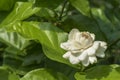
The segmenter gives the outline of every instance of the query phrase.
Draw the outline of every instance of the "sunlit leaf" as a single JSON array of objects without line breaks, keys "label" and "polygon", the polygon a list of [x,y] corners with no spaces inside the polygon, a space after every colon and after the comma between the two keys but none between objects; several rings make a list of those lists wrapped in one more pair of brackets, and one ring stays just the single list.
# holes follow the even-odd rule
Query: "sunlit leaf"
[{"label": "sunlit leaf", "polygon": [[32,70],[32,71],[28,73],[22,78],[19,80],[68,80],[67,77],[66,77],[62,74],[58,72],[53,71],[48,69],[35,69],[37,70]]},{"label": "sunlit leaf", "polygon": [[[33,8],[32,6],[33,4],[29,2],[17,2],[13,10],[3,21],[0,25],[0,27],[10,26],[11,25],[15,23],[17,22],[15,21],[20,21],[25,19],[32,15],[38,11],[39,11],[39,8]],[[21,53],[23,54],[22,52],[25,47],[30,43],[28,42],[30,41],[26,40],[16,33],[12,32],[7,32],[3,29],[1,27],[0,32],[0,41],[3,42],[3,43],[8,45],[10,47],[6,50],[9,50],[9,52],[17,53]]]},{"label": "sunlit leaf", "polygon": [[110,66],[106,65],[100,66],[101,65],[94,67],[86,71],[86,74],[78,73],[75,74],[75,76],[76,80],[111,80],[116,79],[114,80],[119,80],[120,76],[119,77],[120,73],[120,67],[118,66],[114,67],[116,66]]},{"label": "sunlit leaf", "polygon": [[68,64],[75,67],[75,66],[70,64],[68,60],[64,59],[62,56],[65,52],[64,50],[60,48],[60,43],[66,40],[67,38],[67,33],[64,32],[60,30],[60,29],[53,25],[49,23],[44,23],[40,22],[42,23],[36,22],[23,22],[21,23],[19,22],[15,24],[15,25],[7,27],[7,30],[10,31],[14,31],[19,33],[24,36],[24,37],[32,40],[36,40],[40,41],[41,45],[42,43],[43,50],[46,56],[51,59],[57,61]]},{"label": "sunlit leaf", "polygon": [[34,8],[32,7],[32,3],[28,2],[17,2],[15,6],[13,11],[8,15],[6,19],[5,18],[1,25],[3,26],[0,26],[1,27],[2,27],[9,24],[10,25],[16,22],[17,21],[23,20],[27,18],[32,15],[38,11],[39,11],[39,8]]},{"label": "sunlit leaf", "polygon": [[[22,55],[24,51],[23,50],[25,47],[29,45],[29,41],[25,39],[16,33],[14,32],[6,32],[5,30],[1,29],[0,30],[0,41],[7,45],[8,46],[9,46],[7,49],[7,51],[12,53],[17,54],[21,54]],[[12,51],[13,52],[11,52],[11,51]]]}]

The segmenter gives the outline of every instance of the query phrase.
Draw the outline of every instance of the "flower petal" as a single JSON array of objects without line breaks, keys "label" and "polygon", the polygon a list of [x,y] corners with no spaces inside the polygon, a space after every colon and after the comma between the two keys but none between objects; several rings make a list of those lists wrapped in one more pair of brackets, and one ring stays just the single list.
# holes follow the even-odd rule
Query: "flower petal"
[{"label": "flower petal", "polygon": [[62,48],[66,50],[69,50],[69,47],[72,45],[68,42],[63,42],[65,43],[61,43],[60,46]]},{"label": "flower petal", "polygon": [[67,51],[69,52],[66,52],[63,56],[63,58],[68,59],[70,57],[71,53],[72,52]]},{"label": "flower petal", "polygon": [[106,50],[107,46],[107,44],[105,42],[101,41],[94,41],[95,39],[95,35],[93,33],[85,32],[81,32],[77,29],[72,29],[68,36],[68,41],[63,43],[61,43],[60,47],[68,51],[63,55],[63,58],[68,59],[69,59],[70,63],[74,64],[78,64],[79,62],[83,62],[81,63],[85,66],[89,66],[87,65],[95,63],[97,62],[97,60],[96,56],[100,57],[104,57],[105,56],[104,51]]},{"label": "flower petal", "polygon": [[[83,48],[87,47],[91,45],[93,41],[92,37],[94,37],[94,34],[90,34],[89,32],[81,32],[77,29],[72,29],[70,33],[69,34],[68,40],[69,39],[71,41],[75,41],[80,43],[81,44],[81,48]],[[91,35],[92,35],[92,36],[91,37]]]},{"label": "flower petal", "polygon": [[89,62],[92,64],[97,62],[97,58],[94,56],[90,56],[89,58]]},{"label": "flower petal", "polygon": [[94,41],[100,44],[100,46],[104,48],[105,50],[107,47],[107,43],[103,41]]},{"label": "flower petal", "polygon": [[74,40],[76,36],[75,35],[80,33],[78,29],[72,29],[69,34],[68,37],[69,40]]},{"label": "flower petal", "polygon": [[96,56],[101,57],[101,58],[105,57],[105,55],[104,51],[106,50],[107,46],[107,44],[106,43],[102,41],[97,41],[101,44],[100,45],[96,52]]},{"label": "flower petal", "polygon": [[84,66],[88,66],[89,65],[89,61],[88,57],[82,61],[82,63]]},{"label": "flower petal", "polygon": [[107,43],[102,41],[98,41],[100,42],[100,46],[104,48],[106,51],[107,45]]},{"label": "flower petal", "polygon": [[96,55],[97,56],[102,58],[105,57],[105,53],[103,52],[97,52]]},{"label": "flower petal", "polygon": [[81,44],[83,48],[87,48],[93,44],[93,40],[89,32],[81,32],[81,36],[79,40],[79,41]]},{"label": "flower petal", "polygon": [[96,50],[92,47],[88,48],[86,51],[90,57],[91,56],[92,56],[96,54]]},{"label": "flower petal", "polygon": [[90,33],[91,36],[94,41],[95,39],[95,35],[92,33]]},{"label": "flower petal", "polygon": [[104,52],[105,50],[106,49],[100,46],[96,52],[96,56],[101,57],[101,58],[105,57],[105,53]]},{"label": "flower petal", "polygon": [[93,46],[94,49],[97,50],[99,48],[100,44],[98,41],[94,41]]},{"label": "flower petal", "polygon": [[96,54],[96,50],[97,50],[99,46],[99,42],[97,42],[95,41],[91,47],[86,50],[89,56],[92,56]]},{"label": "flower petal", "polygon": [[80,61],[78,57],[80,55],[70,55],[70,59],[69,57],[70,63],[74,64],[78,64]]},{"label": "flower petal", "polygon": [[61,43],[60,47],[66,50],[72,51],[79,50],[81,48],[81,44],[78,43],[80,42],[73,41],[69,41],[67,42]]},{"label": "flower petal", "polygon": [[81,61],[85,60],[88,56],[87,52],[85,50],[84,52],[80,54],[79,59]]}]

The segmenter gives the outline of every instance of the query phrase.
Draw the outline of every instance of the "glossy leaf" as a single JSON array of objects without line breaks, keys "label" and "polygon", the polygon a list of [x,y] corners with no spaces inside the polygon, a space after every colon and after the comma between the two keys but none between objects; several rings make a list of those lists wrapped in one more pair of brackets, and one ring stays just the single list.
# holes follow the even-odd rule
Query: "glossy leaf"
[{"label": "glossy leaf", "polygon": [[0,0],[0,11],[9,11],[13,8],[14,4],[18,1],[28,1],[26,0]]},{"label": "glossy leaf", "polygon": [[119,80],[120,79],[120,75],[119,77],[120,73],[120,67],[118,66],[113,67],[115,66],[106,66],[108,65],[99,66],[101,65],[94,67],[88,70],[87,70],[85,74],[77,73],[75,75],[76,80],[114,80],[112,79]]},{"label": "glossy leaf", "polygon": [[90,16],[90,10],[89,1],[87,0],[70,0],[71,4],[79,11],[84,15],[86,16]]},{"label": "glossy leaf", "polygon": [[42,44],[43,50],[46,56],[51,59],[57,61],[68,64],[69,65],[74,66],[75,68],[75,66],[70,64],[68,60],[65,59],[61,56],[66,52],[61,48],[60,47],[60,43],[66,40],[67,38],[67,33],[64,32],[59,29],[53,25],[49,23],[44,23],[40,22],[42,23],[34,22],[25,22],[19,23],[19,22],[15,24],[15,25],[7,27],[8,31],[13,31],[17,32],[21,34],[25,37],[29,39],[41,41],[39,42]]},{"label": "glossy leaf", "polygon": [[[33,4],[29,2],[17,2],[14,9],[3,21],[0,26],[1,27],[9,26],[15,23],[17,22],[15,21],[20,21],[25,19],[32,15],[38,11],[39,11],[39,8],[33,8],[32,6]],[[8,45],[10,47],[6,49],[10,51],[8,52],[12,52],[16,54],[21,54],[19,53],[23,54],[23,49],[30,43],[28,42],[30,41],[26,40],[16,33],[12,32],[6,32],[2,27],[0,30],[0,41],[3,42],[3,43]]]},{"label": "glossy leaf", "polygon": [[9,24],[10,25],[14,24],[16,21],[24,20],[25,19],[34,14],[38,11],[39,11],[39,8],[34,8],[32,7],[32,3],[28,2],[17,2],[15,6],[13,11],[8,15],[6,19],[5,18],[0,27],[4,27],[4,26]]},{"label": "glossy leaf", "polygon": [[1,29],[0,30],[0,41],[7,45],[8,46],[9,46],[6,50],[11,53],[17,54],[21,55],[19,54],[23,55],[26,53],[23,54],[23,49],[27,46],[29,45],[29,41],[25,39],[18,34],[14,32],[6,32],[5,30]]},{"label": "glossy leaf", "polygon": [[35,69],[37,70],[32,70],[32,71],[28,73],[22,78],[19,80],[68,80],[64,75],[58,72],[53,71],[48,69]]}]

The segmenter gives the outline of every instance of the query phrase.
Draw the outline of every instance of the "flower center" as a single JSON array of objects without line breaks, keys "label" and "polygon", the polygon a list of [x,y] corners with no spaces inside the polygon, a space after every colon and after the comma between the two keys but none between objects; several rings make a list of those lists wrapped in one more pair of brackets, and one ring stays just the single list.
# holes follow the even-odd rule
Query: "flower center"
[{"label": "flower center", "polygon": [[85,32],[82,32],[82,37],[85,37],[87,39],[91,36]]},{"label": "flower center", "polygon": [[93,40],[90,34],[91,33],[86,32],[82,32],[81,35],[80,42],[83,50],[84,49],[89,48],[91,45],[92,47],[93,41]]}]

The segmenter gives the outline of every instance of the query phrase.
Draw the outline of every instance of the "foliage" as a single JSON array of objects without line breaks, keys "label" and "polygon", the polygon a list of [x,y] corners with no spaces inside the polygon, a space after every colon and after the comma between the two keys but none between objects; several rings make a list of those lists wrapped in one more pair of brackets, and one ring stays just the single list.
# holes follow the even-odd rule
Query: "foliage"
[{"label": "foliage", "polygon": [[[120,7],[119,9],[120,4],[120,0],[0,0],[0,80],[111,80],[116,79],[114,80],[119,80],[120,68],[119,63],[120,65],[120,35],[120,13],[119,15]],[[69,31],[75,27],[81,31],[87,31],[96,34],[96,40],[101,40],[107,42],[108,47],[105,53],[106,57],[102,59],[100,57],[97,63],[89,66],[85,67],[80,64],[74,65],[67,60],[62,57],[65,52],[60,46],[61,43],[67,41]]]}]

